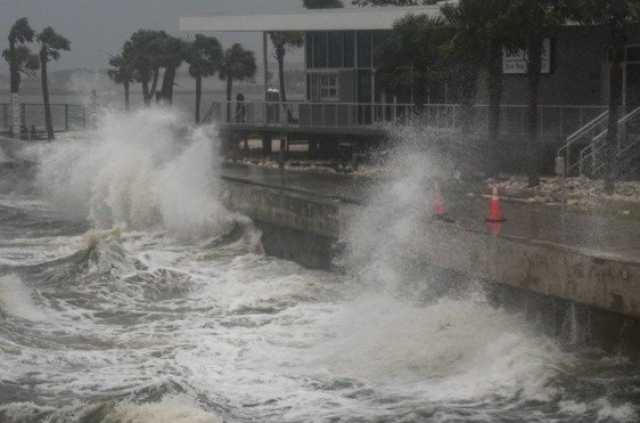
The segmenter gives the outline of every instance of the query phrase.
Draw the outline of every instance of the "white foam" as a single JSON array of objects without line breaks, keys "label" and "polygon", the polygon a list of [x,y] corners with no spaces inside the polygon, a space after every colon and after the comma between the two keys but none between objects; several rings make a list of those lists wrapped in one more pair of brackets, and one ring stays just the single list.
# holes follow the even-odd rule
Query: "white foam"
[{"label": "white foam", "polygon": [[634,408],[631,404],[627,403],[615,406],[607,399],[601,399],[595,402],[597,407],[598,407],[597,422],[606,422],[613,421],[625,423],[628,422],[638,422],[638,415]]},{"label": "white foam", "polygon": [[29,288],[25,286],[21,279],[17,275],[12,274],[0,277],[0,309],[13,316],[22,318],[28,320],[37,321],[41,321],[47,318],[46,314],[38,307],[32,297],[32,292]]},{"label": "white foam", "polygon": [[120,404],[116,406],[115,410],[104,419],[102,423],[118,423],[122,422],[133,423],[223,423],[221,418],[205,411],[191,399],[185,396],[174,396],[157,403],[139,404]]}]

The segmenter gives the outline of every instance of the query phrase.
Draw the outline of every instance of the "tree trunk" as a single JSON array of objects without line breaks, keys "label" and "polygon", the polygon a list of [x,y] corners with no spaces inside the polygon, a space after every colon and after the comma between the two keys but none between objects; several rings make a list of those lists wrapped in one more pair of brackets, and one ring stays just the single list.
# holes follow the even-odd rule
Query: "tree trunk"
[{"label": "tree trunk", "polygon": [[538,103],[538,96],[541,65],[542,39],[541,35],[533,31],[528,35],[527,44],[528,65],[527,69],[528,81],[528,102],[527,145],[527,164],[528,186],[533,187],[539,185],[539,179],[538,170],[539,162]]},{"label": "tree trunk", "polygon": [[502,46],[494,41],[489,49],[488,76],[487,82],[489,95],[488,126],[488,135],[486,145],[486,171],[489,176],[494,176],[498,171],[498,152],[499,140],[500,118],[500,108],[503,89],[502,58]]},{"label": "tree trunk", "polygon": [[414,98],[414,103],[416,114],[419,116],[421,116],[424,109],[424,106],[426,102],[426,94],[427,82],[423,77],[419,77],[414,79],[414,90],[413,94]]},{"label": "tree trunk", "polygon": [[55,138],[54,134],[53,125],[50,106],[50,100],[48,87],[47,68],[47,59],[45,54],[41,53],[40,55],[41,77],[41,86],[42,90],[45,120],[46,127],[48,140],[50,141]]},{"label": "tree trunk", "polygon": [[175,83],[176,67],[170,66],[165,69],[160,94],[161,100],[171,105],[172,104],[174,81]]},{"label": "tree trunk", "polygon": [[124,102],[125,110],[127,113],[130,109],[130,83],[127,79],[123,82],[124,88],[124,96],[125,100]]},{"label": "tree trunk", "polygon": [[158,81],[159,77],[159,68],[157,68],[153,71],[152,84],[150,90],[148,93],[149,98],[148,99],[147,105],[150,105],[151,101],[152,101],[156,94]]},{"label": "tree trunk", "polygon": [[613,194],[618,171],[617,167],[618,133],[619,105],[622,103],[623,76],[622,63],[624,59],[624,49],[625,43],[623,30],[613,23],[611,30],[611,42],[612,46],[609,55],[610,70],[609,89],[610,93],[609,98],[609,104],[608,129],[605,153],[604,189],[607,194]]},{"label": "tree trunk", "polygon": [[149,91],[149,82],[150,81],[146,80],[141,81],[141,82],[143,94],[143,98],[145,106],[149,106],[151,97]]},{"label": "tree trunk", "polygon": [[202,83],[202,77],[201,75],[197,75],[195,79],[196,86],[195,93],[195,123],[198,124],[200,123],[200,109],[201,105]]},{"label": "tree trunk", "polygon": [[276,46],[276,54],[278,65],[279,80],[280,94],[280,101],[285,104],[286,100],[285,81],[284,72],[284,61],[285,51],[284,46]]},{"label": "tree trunk", "polygon": [[231,108],[232,86],[233,82],[231,75],[227,75],[226,94],[227,101],[226,108],[227,122],[231,122],[232,121]]},{"label": "tree trunk", "polygon": [[462,90],[462,97],[460,102],[462,115],[461,118],[461,125],[463,141],[466,143],[470,138],[473,129],[474,113],[473,107],[475,100],[478,76],[478,72],[477,69],[470,65],[464,65],[461,70],[463,79],[461,84]]},{"label": "tree trunk", "polygon": [[15,41],[10,40],[9,50],[10,66],[10,90],[11,94],[10,98],[11,122],[9,126],[11,136],[17,136],[20,132],[20,108],[18,98],[20,76],[16,59],[15,45]]}]

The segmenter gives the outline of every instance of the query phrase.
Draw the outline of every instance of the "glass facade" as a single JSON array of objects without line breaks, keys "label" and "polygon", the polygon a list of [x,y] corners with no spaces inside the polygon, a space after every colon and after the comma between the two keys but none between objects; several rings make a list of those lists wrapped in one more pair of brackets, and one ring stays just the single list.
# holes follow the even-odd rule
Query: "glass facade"
[{"label": "glass facade", "polygon": [[344,32],[344,68],[353,68],[355,65],[355,34],[353,31]]},{"label": "glass facade", "polygon": [[[352,101],[368,103],[373,102],[373,93],[375,73],[373,68],[375,44],[384,41],[385,31],[318,31],[305,33],[305,61],[308,72],[307,77],[307,99],[311,101]],[[342,79],[345,80],[343,88],[339,82]]]},{"label": "glass facade", "polygon": [[328,67],[328,40],[327,33],[319,32],[312,34],[313,52],[313,68],[324,68]]},{"label": "glass facade", "polygon": [[[307,69],[324,68],[352,68],[356,67],[356,62],[358,68],[371,68],[373,55],[372,50],[372,31],[361,32],[351,31],[329,31],[327,32],[308,32],[305,36],[305,59]],[[356,55],[356,41],[358,42]]]},{"label": "glass facade", "polygon": [[357,68],[368,68],[372,67],[372,33],[369,31],[359,31],[357,34]]},{"label": "glass facade", "polygon": [[328,35],[328,50],[329,60],[328,67],[333,68],[342,68],[344,65],[344,32],[329,32]]}]

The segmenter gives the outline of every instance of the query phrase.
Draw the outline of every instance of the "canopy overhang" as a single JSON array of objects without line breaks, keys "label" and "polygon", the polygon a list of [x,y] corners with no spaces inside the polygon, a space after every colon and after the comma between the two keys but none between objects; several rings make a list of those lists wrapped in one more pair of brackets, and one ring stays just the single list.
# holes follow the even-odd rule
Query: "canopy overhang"
[{"label": "canopy overhang", "polygon": [[310,11],[299,13],[255,15],[233,16],[221,15],[197,17],[180,17],[180,30],[184,32],[237,32],[314,31],[365,30],[385,30],[392,29],[394,23],[399,19],[409,14],[425,14],[435,17],[440,16],[440,6],[421,6],[419,7],[391,7],[347,9],[330,9]]}]

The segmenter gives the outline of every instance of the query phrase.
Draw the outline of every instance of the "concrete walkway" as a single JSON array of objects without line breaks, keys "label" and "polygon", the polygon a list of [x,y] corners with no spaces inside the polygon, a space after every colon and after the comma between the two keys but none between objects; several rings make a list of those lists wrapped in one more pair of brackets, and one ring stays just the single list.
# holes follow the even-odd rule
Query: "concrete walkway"
[{"label": "concrete walkway", "polygon": [[[553,245],[575,251],[596,258],[640,263],[640,225],[637,221],[620,219],[567,211],[558,206],[553,206],[510,201],[502,201],[506,222],[498,225],[488,226],[485,220],[488,211],[489,199],[478,194],[450,193],[444,193],[449,216],[455,221],[451,225],[476,232],[489,233],[505,238],[521,240],[531,243]],[[324,175],[306,172],[285,171],[241,165],[227,164],[223,170],[223,178],[248,181],[256,184],[270,187],[349,203],[366,204],[368,189],[375,189],[370,180],[366,178],[329,174]]]}]

